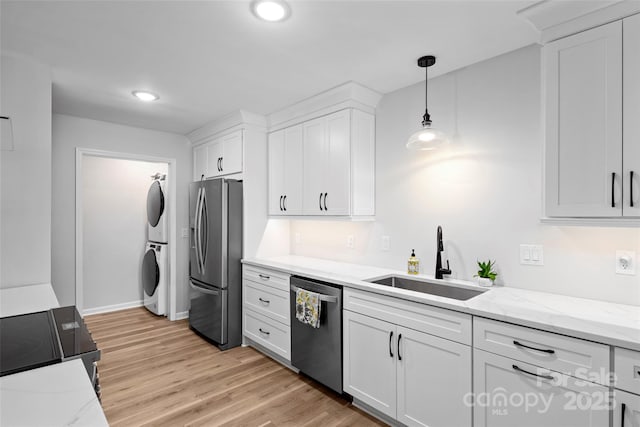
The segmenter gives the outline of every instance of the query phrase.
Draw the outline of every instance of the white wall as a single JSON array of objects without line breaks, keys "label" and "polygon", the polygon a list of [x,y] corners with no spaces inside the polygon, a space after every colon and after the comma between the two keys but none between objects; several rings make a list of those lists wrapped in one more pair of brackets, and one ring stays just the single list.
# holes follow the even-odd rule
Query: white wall
[{"label": "white wall", "polygon": [[2,151],[0,173],[0,288],[51,281],[51,84],[50,69],[27,58],[2,54],[1,59],[0,114],[11,117],[13,128],[14,151]]},{"label": "white wall", "polygon": [[[640,305],[640,276],[615,275],[614,258],[616,249],[635,250],[640,256],[640,228],[550,226],[539,223],[542,212],[542,154],[543,144],[541,114],[540,47],[530,46],[429,81],[429,105],[434,124],[449,133],[454,139],[448,147],[434,152],[411,153],[405,149],[406,139],[417,127],[424,110],[424,82],[384,95],[377,109],[376,142],[376,222],[358,223],[330,221],[291,221],[291,253],[379,266],[404,270],[411,249],[415,248],[424,273],[433,275],[436,253],[436,226],[443,225],[446,252],[455,278],[471,279],[476,270],[476,259],[496,259],[499,267],[499,283],[510,286],[629,304]],[[544,266],[525,266],[519,264],[519,247],[521,243],[544,244]],[[390,236],[391,251],[381,251],[382,235]],[[346,249],[346,237],[355,235],[355,249]],[[296,244],[296,234],[300,234],[301,242]]]},{"label": "white wall", "polygon": [[167,174],[168,164],[89,156],[84,156],[82,163],[83,243],[83,309],[87,310],[112,306],[141,305],[143,300],[143,291],[141,279],[141,265],[147,239],[147,223],[146,200],[149,187],[152,181],[150,177],[156,173]]},{"label": "white wall", "polygon": [[60,304],[74,304],[75,297],[75,147],[176,159],[176,191],[178,239],[177,246],[177,312],[188,310],[188,239],[180,237],[182,228],[188,228],[188,184],[191,180],[191,149],[186,136],[120,125],[87,119],[55,114],[53,120],[52,228],[52,279]]}]

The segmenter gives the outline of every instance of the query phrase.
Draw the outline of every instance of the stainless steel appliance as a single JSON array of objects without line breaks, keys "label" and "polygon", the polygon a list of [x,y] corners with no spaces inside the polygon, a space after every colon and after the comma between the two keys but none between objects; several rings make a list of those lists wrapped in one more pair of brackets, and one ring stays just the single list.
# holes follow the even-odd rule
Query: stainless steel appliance
[{"label": "stainless steel appliance", "polygon": [[[291,322],[291,364],[303,373],[339,393],[343,393],[342,384],[342,288],[337,285],[296,276],[292,276],[290,280]],[[320,328],[315,328],[296,320],[296,292],[299,288],[319,294],[321,303],[320,318]]]},{"label": "stainless steel appliance", "polygon": [[189,190],[190,204],[190,299],[189,324],[192,329],[224,350],[241,344],[242,337],[241,324],[241,273],[242,241],[242,181],[227,179],[214,179],[192,183]]},{"label": "stainless steel appliance", "polygon": [[0,376],[8,375],[78,358],[82,359],[90,379],[99,397],[99,386],[96,363],[100,358],[100,353],[76,307],[68,306],[44,311],[0,318],[0,335],[1,339],[0,354]]}]

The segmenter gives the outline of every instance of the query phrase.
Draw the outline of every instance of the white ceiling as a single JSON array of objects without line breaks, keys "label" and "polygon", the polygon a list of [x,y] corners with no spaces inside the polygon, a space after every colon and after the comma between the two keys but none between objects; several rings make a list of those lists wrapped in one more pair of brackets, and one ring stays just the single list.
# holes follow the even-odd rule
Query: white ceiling
[{"label": "white ceiling", "polygon": [[[538,32],[515,12],[533,3],[529,1],[417,1],[322,1],[290,0],[292,16],[282,24],[261,22],[250,13],[248,1],[11,1],[1,0],[1,50],[31,55],[52,67],[54,112],[179,133],[187,133],[210,121],[240,109],[266,114],[348,81],[356,81],[383,94],[422,81],[425,73],[416,66],[416,58],[426,54],[437,55],[437,64],[429,70],[431,77],[537,42]],[[161,100],[144,104],[130,96],[134,89],[146,89],[159,94]]]}]

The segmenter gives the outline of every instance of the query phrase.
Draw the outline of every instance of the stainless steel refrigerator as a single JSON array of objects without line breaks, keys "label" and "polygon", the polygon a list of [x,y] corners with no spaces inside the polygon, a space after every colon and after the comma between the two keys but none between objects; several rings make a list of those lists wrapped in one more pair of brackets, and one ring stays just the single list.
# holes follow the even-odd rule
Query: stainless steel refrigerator
[{"label": "stainless steel refrigerator", "polygon": [[242,340],[241,319],[241,287],[242,227],[242,181],[227,179],[214,179],[191,183],[189,190],[190,240],[190,297],[189,324],[192,329],[224,350],[240,345]]}]

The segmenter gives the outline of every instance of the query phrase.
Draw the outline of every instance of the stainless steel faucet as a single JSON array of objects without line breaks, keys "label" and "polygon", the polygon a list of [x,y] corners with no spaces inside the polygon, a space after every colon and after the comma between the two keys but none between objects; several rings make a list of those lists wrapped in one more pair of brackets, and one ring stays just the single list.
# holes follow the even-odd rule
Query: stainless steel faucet
[{"label": "stainless steel faucet", "polygon": [[443,274],[450,275],[452,272],[449,267],[449,260],[447,260],[447,268],[442,268],[442,263],[441,252],[444,251],[443,243],[442,238],[442,227],[438,225],[437,232],[437,252],[435,274],[435,279],[443,279]]}]

